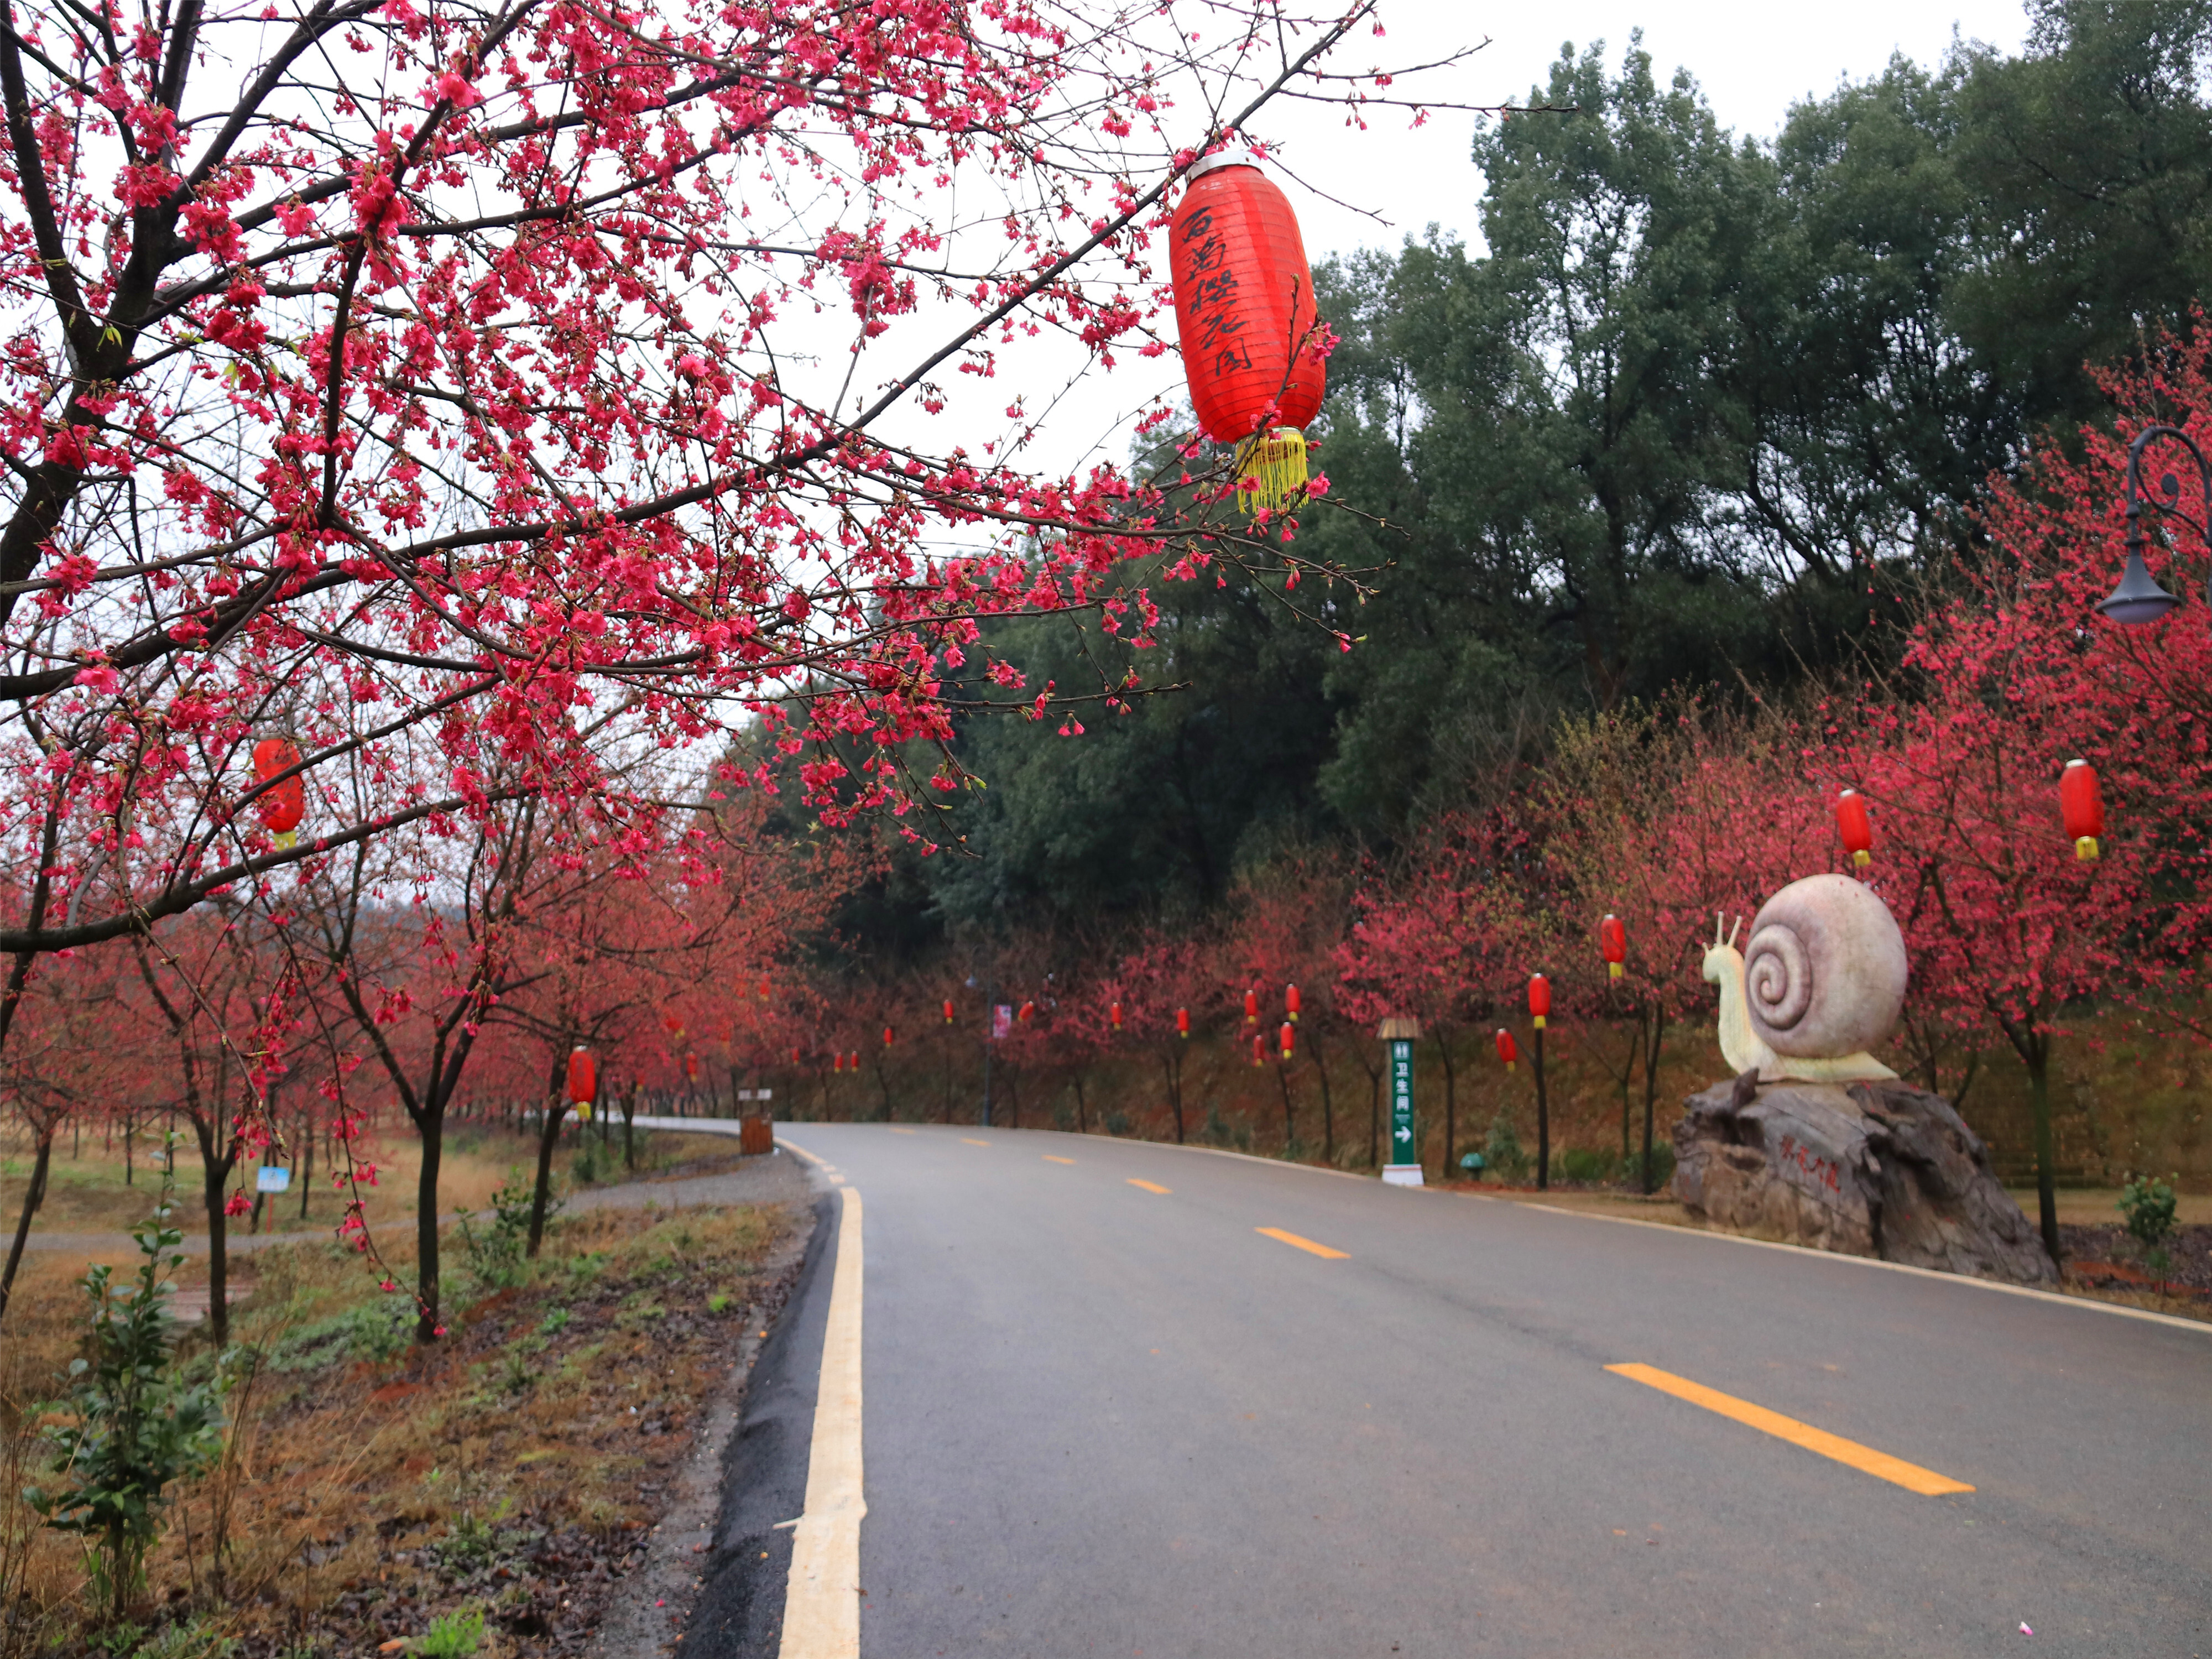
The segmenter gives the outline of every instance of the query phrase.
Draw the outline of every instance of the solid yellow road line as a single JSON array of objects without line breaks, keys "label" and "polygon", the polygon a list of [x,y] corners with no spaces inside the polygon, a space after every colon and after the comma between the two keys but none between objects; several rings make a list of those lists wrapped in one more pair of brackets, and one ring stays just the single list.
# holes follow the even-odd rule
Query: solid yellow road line
[{"label": "solid yellow road line", "polygon": [[1606,1366],[1607,1370],[1643,1383],[1855,1468],[1926,1496],[1975,1492],[1974,1487],[1644,1364],[1622,1364]]},{"label": "solid yellow road line", "polygon": [[858,1659],[860,1650],[859,1532],[866,1511],[862,1439],[862,1207],[859,1193],[848,1187],[841,1191],[841,1213],[809,1458],[804,1509],[794,1526],[779,1659]]},{"label": "solid yellow road line", "polygon": [[1132,1177],[1127,1179],[1127,1183],[1149,1192],[1160,1194],[1169,1194],[1172,1191],[1169,1188],[1140,1179]]},{"label": "solid yellow road line", "polygon": [[1259,1233],[1325,1259],[1348,1259],[1348,1253],[1333,1249],[1280,1229],[1269,1227],[1255,1228]]},{"label": "solid yellow road line", "polygon": [[1060,1164],[1070,1165],[1073,1164],[1075,1160],[1067,1158],[1053,1155],[1043,1155],[1043,1160]]},{"label": "solid yellow road line", "polygon": [[988,1141],[977,1139],[967,1137],[961,1137],[963,1143],[981,1146],[987,1146],[991,1144]]}]

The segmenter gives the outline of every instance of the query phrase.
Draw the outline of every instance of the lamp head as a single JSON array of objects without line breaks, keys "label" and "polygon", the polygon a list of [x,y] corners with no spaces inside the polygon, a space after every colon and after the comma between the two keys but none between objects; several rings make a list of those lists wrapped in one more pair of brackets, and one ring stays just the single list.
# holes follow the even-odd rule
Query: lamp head
[{"label": "lamp head", "polygon": [[2157,622],[2182,603],[2154,579],[2142,558],[2138,538],[2131,536],[2127,561],[2122,579],[2110,596],[2098,605],[2098,610],[2115,623],[2126,626],[2143,626]]}]

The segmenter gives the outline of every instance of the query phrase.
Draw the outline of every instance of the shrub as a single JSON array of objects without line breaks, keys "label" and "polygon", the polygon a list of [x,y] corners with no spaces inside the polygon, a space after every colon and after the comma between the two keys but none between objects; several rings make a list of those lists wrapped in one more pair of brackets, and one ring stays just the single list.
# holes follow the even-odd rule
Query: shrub
[{"label": "shrub", "polygon": [[471,1607],[441,1614],[435,1618],[414,1650],[419,1659],[466,1659],[476,1653],[482,1643],[485,1629],[485,1617],[482,1609]]},{"label": "shrub", "polygon": [[1483,1150],[1486,1166],[1504,1182],[1516,1182],[1525,1179],[1532,1166],[1532,1159],[1522,1147],[1510,1115],[1502,1111],[1496,1115],[1488,1131]]},{"label": "shrub", "polygon": [[173,1363],[168,1307],[175,1288],[167,1273],[184,1261],[181,1232],[168,1224],[173,1184],[165,1177],[157,1209],[132,1231],[143,1258],[133,1285],[117,1286],[110,1266],[94,1265],[83,1278],[92,1354],[71,1362],[70,1419],[52,1430],[63,1486],[51,1491],[33,1486],[22,1496],[51,1528],[83,1538],[94,1597],[119,1618],[143,1588],[145,1557],[155,1539],[170,1485],[207,1469],[222,1453],[227,1368],[219,1365],[212,1380],[194,1385],[183,1381]]},{"label": "shrub", "polygon": [[[1662,1139],[1655,1139],[1651,1158],[1653,1178],[1650,1187],[1654,1193],[1664,1191],[1671,1182],[1676,1165],[1675,1153],[1671,1145]],[[1643,1190],[1642,1157],[1640,1151],[1626,1160],[1622,1166],[1624,1178],[1639,1191]]]},{"label": "shrub", "polygon": [[[489,1290],[504,1290],[519,1284],[523,1273],[533,1188],[518,1167],[509,1167],[507,1182],[492,1194],[492,1218],[480,1236],[474,1226],[472,1212],[462,1209],[457,1217],[472,1279]],[[562,1207],[562,1200],[557,1194],[549,1194],[547,1218],[549,1223]]]},{"label": "shrub", "polygon": [[1613,1178],[1621,1161],[1613,1154],[1583,1148],[1565,1150],[1557,1160],[1559,1175],[1564,1180],[1583,1182],[1610,1182]]},{"label": "shrub", "polygon": [[380,1364],[404,1352],[411,1343],[419,1310],[410,1297],[387,1293],[330,1316],[294,1328],[280,1341],[268,1363],[277,1371],[307,1371],[352,1358]]},{"label": "shrub", "polygon": [[2141,1248],[2147,1265],[2162,1279],[2170,1268],[2170,1257],[2164,1245],[2176,1227],[2178,1202],[2172,1185],[2146,1176],[2132,1179],[2124,1188],[2118,1206],[2124,1216],[2127,1231]]}]

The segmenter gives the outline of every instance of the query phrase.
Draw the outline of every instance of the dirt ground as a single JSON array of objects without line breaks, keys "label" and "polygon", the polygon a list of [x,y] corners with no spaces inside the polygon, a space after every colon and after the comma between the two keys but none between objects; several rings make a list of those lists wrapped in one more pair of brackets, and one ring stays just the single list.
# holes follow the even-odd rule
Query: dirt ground
[{"label": "dirt ground", "polygon": [[[233,1307],[234,1339],[256,1356],[251,1380],[231,1391],[232,1452],[221,1468],[183,1489],[149,1568],[149,1594],[130,1621],[181,1654],[228,1638],[236,1659],[338,1659],[420,1640],[440,1615],[483,1614],[486,1659],[579,1654],[665,1505],[700,1413],[780,1304],[787,1285],[768,1268],[805,1216],[791,1200],[802,1183],[757,1184],[770,1160],[752,1159],[750,1170],[675,1185],[648,1182],[558,1217],[539,1260],[500,1267],[448,1236],[448,1336],[428,1351],[411,1344],[412,1298],[383,1291],[362,1260],[319,1239],[274,1247],[254,1258],[254,1293]],[[41,1425],[58,1420],[64,1369],[82,1342],[82,1260],[60,1253],[27,1258],[0,1352],[0,1651],[85,1656],[116,1650],[118,1632],[86,1625],[84,1566],[74,1540],[45,1530],[14,1494],[40,1474]],[[188,1367],[211,1364],[204,1336],[190,1334],[179,1350]],[[699,1194],[757,1190],[757,1202],[697,1203]],[[388,1265],[403,1285],[412,1273],[408,1252],[392,1249]]]}]

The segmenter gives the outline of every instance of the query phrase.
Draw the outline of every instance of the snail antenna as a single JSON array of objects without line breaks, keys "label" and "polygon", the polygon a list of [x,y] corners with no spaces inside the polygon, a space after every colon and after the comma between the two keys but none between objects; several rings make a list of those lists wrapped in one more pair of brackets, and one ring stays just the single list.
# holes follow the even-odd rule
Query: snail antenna
[{"label": "snail antenna", "polygon": [[1745,919],[1739,914],[1729,933],[1728,943],[1730,948],[1735,948],[1737,938],[1741,934]]}]

